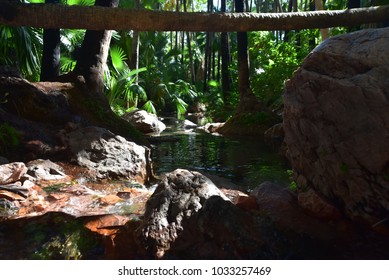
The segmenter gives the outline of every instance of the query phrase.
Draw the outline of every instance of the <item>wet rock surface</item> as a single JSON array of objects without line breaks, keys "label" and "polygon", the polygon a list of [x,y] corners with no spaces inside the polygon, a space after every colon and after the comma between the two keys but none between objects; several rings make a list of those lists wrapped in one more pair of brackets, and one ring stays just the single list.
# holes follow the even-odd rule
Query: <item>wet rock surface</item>
[{"label": "wet rock surface", "polygon": [[288,156],[295,173],[295,178],[301,191],[311,189],[348,217],[369,227],[377,229],[377,225],[388,228],[387,222],[389,207],[389,81],[389,56],[386,50],[389,43],[389,27],[380,29],[369,29],[330,38],[317,47],[304,61],[302,66],[286,84],[284,119],[285,141],[288,148]]}]

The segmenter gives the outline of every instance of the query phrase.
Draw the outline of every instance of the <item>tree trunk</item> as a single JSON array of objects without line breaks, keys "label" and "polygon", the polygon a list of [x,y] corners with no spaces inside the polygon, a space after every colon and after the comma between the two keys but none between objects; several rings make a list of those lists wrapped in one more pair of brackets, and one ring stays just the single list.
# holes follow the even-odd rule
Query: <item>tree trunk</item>
[{"label": "tree trunk", "polygon": [[[199,13],[193,12],[183,13],[142,10],[138,11],[129,9],[115,9],[103,7],[91,7],[39,4],[27,4],[10,2],[6,1],[1,3],[0,18],[0,24],[10,26],[29,26],[39,28],[57,28],[101,30],[169,31],[173,30],[199,32],[203,31],[222,32],[232,32],[276,30],[308,29],[342,26],[353,26],[368,23],[385,22],[389,17],[389,5],[375,7],[355,9],[350,10],[305,12],[275,14],[229,13]],[[56,18],[52,15],[62,15]]]},{"label": "tree trunk", "polygon": [[[237,55],[238,63],[238,88],[240,100],[238,111],[251,111],[251,109],[256,110],[258,103],[256,98],[252,92],[250,85],[250,73],[249,69],[248,46],[248,41],[247,32],[237,32],[237,45],[238,57]],[[243,0],[235,0],[235,8],[236,12],[244,12],[244,4]]]},{"label": "tree trunk", "polygon": [[[361,3],[360,0],[348,0],[347,3],[347,7],[348,9],[352,9],[361,7]],[[349,32],[355,31],[360,29],[360,26],[356,25],[354,26],[350,26],[348,29]]]},{"label": "tree trunk", "polygon": [[[224,104],[226,105],[229,97],[231,88],[230,83],[229,67],[230,61],[228,33],[222,31],[221,36],[221,44],[220,42],[221,50],[221,65],[222,87],[222,93]],[[226,0],[222,0],[221,3],[221,12],[226,12]]]},{"label": "tree trunk", "polygon": [[[60,74],[60,29],[44,29],[43,34],[43,47],[41,68],[40,81],[56,81]],[[46,0],[46,3],[58,4],[58,0]]]},{"label": "tree trunk", "polygon": [[[114,133],[121,135],[136,142],[136,143],[146,145],[148,144],[144,137],[126,121],[116,115],[112,110],[104,93],[104,69],[108,54],[112,31],[105,30],[99,31],[87,30],[84,39],[79,55],[76,66],[72,74],[77,76],[74,89],[69,92],[69,103],[76,115],[80,115],[84,116],[89,120],[91,124],[107,128]],[[95,5],[110,7],[117,7],[119,0],[96,0]]]},{"label": "tree trunk", "polygon": [[[329,37],[329,29],[327,28],[323,28],[321,29],[320,29],[322,40],[323,41]],[[315,0],[315,4],[316,8],[317,11],[322,10],[323,10],[323,4],[322,0]]]},{"label": "tree trunk", "polygon": [[[187,42],[187,46],[189,58],[189,70],[192,84],[195,84],[196,79],[195,74],[193,59],[191,41],[191,37],[189,32],[186,32]],[[183,0],[184,8],[184,12],[187,12],[187,0]]]},{"label": "tree trunk", "polygon": [[[133,30],[133,34],[131,56],[130,65],[129,65],[131,70],[138,70],[139,66],[139,31],[135,30]],[[140,0],[135,0],[135,9],[140,9]],[[136,73],[135,83],[138,83],[138,73]]]},{"label": "tree trunk", "polygon": [[[91,30],[87,30],[84,39],[74,71],[75,75],[84,77],[86,84],[90,90],[97,94],[102,95],[104,92],[104,67],[106,63],[112,31],[108,30],[99,31]],[[113,7],[117,7],[119,0],[96,0],[95,6]]]}]

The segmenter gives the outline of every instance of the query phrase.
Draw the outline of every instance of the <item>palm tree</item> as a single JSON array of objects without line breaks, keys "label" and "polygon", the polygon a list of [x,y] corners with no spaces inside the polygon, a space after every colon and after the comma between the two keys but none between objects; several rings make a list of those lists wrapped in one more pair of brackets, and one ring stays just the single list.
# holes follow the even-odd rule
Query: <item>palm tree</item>
[{"label": "palm tree", "polygon": [[38,29],[27,27],[14,27],[0,26],[0,41],[2,42],[0,45],[0,65],[8,65],[14,68],[29,80],[35,81],[39,80],[40,59],[42,47],[42,32]]}]

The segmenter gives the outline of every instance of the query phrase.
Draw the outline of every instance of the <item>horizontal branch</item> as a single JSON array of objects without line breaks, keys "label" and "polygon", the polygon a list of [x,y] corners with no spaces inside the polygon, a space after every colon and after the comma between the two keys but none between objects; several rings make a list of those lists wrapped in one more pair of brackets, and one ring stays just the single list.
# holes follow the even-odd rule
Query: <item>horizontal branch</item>
[{"label": "horizontal branch", "polygon": [[4,1],[0,2],[0,25],[15,26],[29,26],[39,28],[90,29],[88,30],[128,30],[151,31],[187,31],[234,32],[268,30],[284,30],[320,28],[340,26],[355,26],[366,23],[383,22],[389,20],[389,5],[384,6],[346,10],[305,12],[281,13],[201,13],[195,12],[189,13],[113,8],[57,5],[51,4],[26,4]]}]

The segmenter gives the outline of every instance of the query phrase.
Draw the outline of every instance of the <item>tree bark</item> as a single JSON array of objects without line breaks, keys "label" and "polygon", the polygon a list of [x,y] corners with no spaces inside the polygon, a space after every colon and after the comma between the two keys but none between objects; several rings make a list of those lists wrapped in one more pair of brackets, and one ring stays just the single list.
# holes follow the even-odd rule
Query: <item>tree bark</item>
[{"label": "tree bark", "polygon": [[[43,34],[43,47],[41,68],[40,81],[53,81],[57,80],[60,74],[60,29],[44,29]],[[46,0],[46,3],[57,4],[59,0]]]},{"label": "tree bark", "polygon": [[[138,30],[133,30],[133,34],[132,43],[130,66],[129,64],[131,70],[138,70],[139,68],[139,37],[140,35]],[[135,9],[140,9],[140,0],[135,0]],[[139,79],[139,75],[137,72],[135,78],[135,83],[138,84]],[[127,104],[127,107],[129,107],[129,104]]]},{"label": "tree bark", "polygon": [[[323,41],[329,37],[329,29],[327,28],[323,28],[321,29],[320,29],[322,40]],[[315,0],[315,4],[316,8],[317,11],[322,10],[323,10],[323,4],[322,0]]]},{"label": "tree bark", "polygon": [[[254,95],[250,86],[250,71],[249,67],[248,46],[248,39],[247,32],[237,32],[237,45],[238,73],[238,87],[239,97],[240,101],[237,109],[237,113],[254,111],[259,108],[259,104],[257,99]],[[244,4],[243,0],[235,0],[235,8],[236,12],[244,12]]]},{"label": "tree bark", "polygon": [[[100,31],[94,30],[87,30],[84,39],[79,55],[77,59],[77,63],[73,72],[77,76],[83,76],[85,80],[87,87],[93,92],[100,95],[104,93],[104,67],[106,63],[112,32],[113,31],[107,30]],[[120,0],[96,0],[95,4],[96,6],[113,7],[117,7]]]},{"label": "tree bark", "polygon": [[[229,97],[231,88],[230,85],[229,64],[230,64],[229,43],[228,37],[229,37],[227,32],[222,32],[221,35],[221,65],[222,87],[222,93],[223,99],[225,106]],[[226,12],[226,0],[222,0],[221,3],[221,12]]]},{"label": "tree bark", "polygon": [[366,23],[385,22],[389,17],[389,5],[375,7],[335,11],[324,11],[289,13],[266,14],[242,13],[182,13],[143,10],[139,11],[128,9],[116,9],[104,7],[90,7],[44,4],[28,4],[9,2],[1,2],[0,24],[10,26],[29,26],[39,28],[58,28],[100,30],[128,30],[151,31],[187,31],[198,32],[202,31],[219,32],[236,32],[266,30],[284,30],[322,28],[338,26],[353,26]]},{"label": "tree bark", "polygon": [[[195,74],[193,58],[192,52],[191,39],[191,34],[188,32],[186,32],[187,41],[186,39],[188,52],[189,60],[189,69],[192,84],[195,84],[196,79]],[[187,12],[187,0],[183,0],[183,4],[184,12]]]}]

